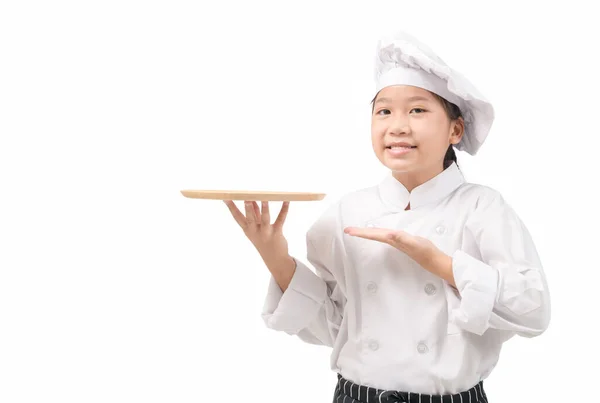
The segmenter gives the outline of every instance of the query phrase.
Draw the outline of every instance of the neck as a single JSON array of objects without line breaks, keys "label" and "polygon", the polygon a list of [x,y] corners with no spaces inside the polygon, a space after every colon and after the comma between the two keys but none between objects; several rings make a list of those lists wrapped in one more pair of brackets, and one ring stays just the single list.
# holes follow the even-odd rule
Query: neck
[{"label": "neck", "polygon": [[430,180],[444,171],[443,166],[436,166],[435,168],[431,169],[418,170],[405,172],[403,171],[393,171],[392,174],[396,180],[402,183],[402,184],[410,193],[417,187]]}]

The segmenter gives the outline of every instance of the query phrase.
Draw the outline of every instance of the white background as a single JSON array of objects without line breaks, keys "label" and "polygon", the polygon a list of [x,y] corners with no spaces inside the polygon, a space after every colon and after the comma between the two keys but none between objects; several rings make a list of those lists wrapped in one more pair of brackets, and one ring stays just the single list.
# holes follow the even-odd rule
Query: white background
[{"label": "white background", "polygon": [[[2,1],[0,13],[0,402],[197,402],[212,401],[331,402],[336,375],[329,368],[329,349],[305,344],[295,337],[266,329],[260,315],[268,282],[267,269],[222,202],[186,199],[178,192],[188,188],[247,189],[326,192],[324,201],[292,203],[284,230],[293,255],[303,258],[305,231],[327,205],[349,191],[378,183],[386,172],[372,152],[369,133],[374,51],[379,34],[398,28],[417,36],[478,86],[495,103],[497,120],[479,155],[457,154],[467,180],[497,188],[521,215],[537,243],[551,288],[553,314],[550,329],[539,338],[510,340],[486,385],[490,402],[564,401],[595,394],[599,349],[597,341],[599,198],[596,190],[599,150],[598,107],[600,66],[593,41],[600,36],[592,2],[570,1],[556,7],[545,2],[467,2],[333,1],[273,2],[241,1],[119,1]],[[279,211],[280,203],[271,204],[273,218]]]}]

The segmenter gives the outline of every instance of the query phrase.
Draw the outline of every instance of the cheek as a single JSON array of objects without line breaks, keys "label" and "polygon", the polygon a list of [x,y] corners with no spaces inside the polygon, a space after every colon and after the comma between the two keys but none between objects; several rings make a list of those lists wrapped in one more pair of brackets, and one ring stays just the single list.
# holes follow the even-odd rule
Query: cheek
[{"label": "cheek", "polygon": [[374,120],[371,120],[371,129],[372,133],[378,130],[378,126],[379,126],[378,122]]},{"label": "cheek", "polygon": [[379,117],[380,118],[373,118],[371,121],[371,126],[372,130],[379,132],[384,132],[387,130],[390,123],[387,119],[383,119]]},{"label": "cheek", "polygon": [[383,137],[385,133],[385,128],[380,122],[379,124],[376,122],[372,122],[371,127],[371,135],[372,141],[374,144],[379,142],[379,143],[383,142]]},{"label": "cheek", "polygon": [[429,149],[442,148],[447,148],[447,144],[449,139],[449,126],[443,122],[439,122],[434,120],[426,122],[424,121],[417,127],[413,126],[415,136],[421,145]]},{"label": "cheek", "polygon": [[376,134],[374,132],[371,137],[371,142],[374,149],[378,150],[383,147],[383,142],[382,137]]}]

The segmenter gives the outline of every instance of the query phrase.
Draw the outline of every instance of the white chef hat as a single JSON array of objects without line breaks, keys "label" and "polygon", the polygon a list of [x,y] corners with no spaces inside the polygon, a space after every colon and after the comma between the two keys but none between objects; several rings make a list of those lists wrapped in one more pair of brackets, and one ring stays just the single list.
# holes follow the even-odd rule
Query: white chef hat
[{"label": "white chef hat", "polygon": [[494,110],[492,104],[464,77],[458,72],[452,69],[427,46],[405,32],[397,32],[392,35],[380,39],[377,46],[375,69],[376,94],[385,87],[393,85],[409,85],[423,88],[436,94],[457,105],[460,109],[463,115],[465,123],[465,132],[460,142],[455,147],[472,155],[476,154],[489,132],[494,119]]}]

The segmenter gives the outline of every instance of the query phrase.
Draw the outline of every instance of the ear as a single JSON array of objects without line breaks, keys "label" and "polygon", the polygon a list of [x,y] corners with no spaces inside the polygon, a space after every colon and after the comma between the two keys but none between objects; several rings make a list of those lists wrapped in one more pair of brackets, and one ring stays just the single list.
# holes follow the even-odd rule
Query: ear
[{"label": "ear", "polygon": [[464,134],[464,120],[461,116],[459,118],[451,123],[450,142],[452,144],[458,144],[461,140]]}]

